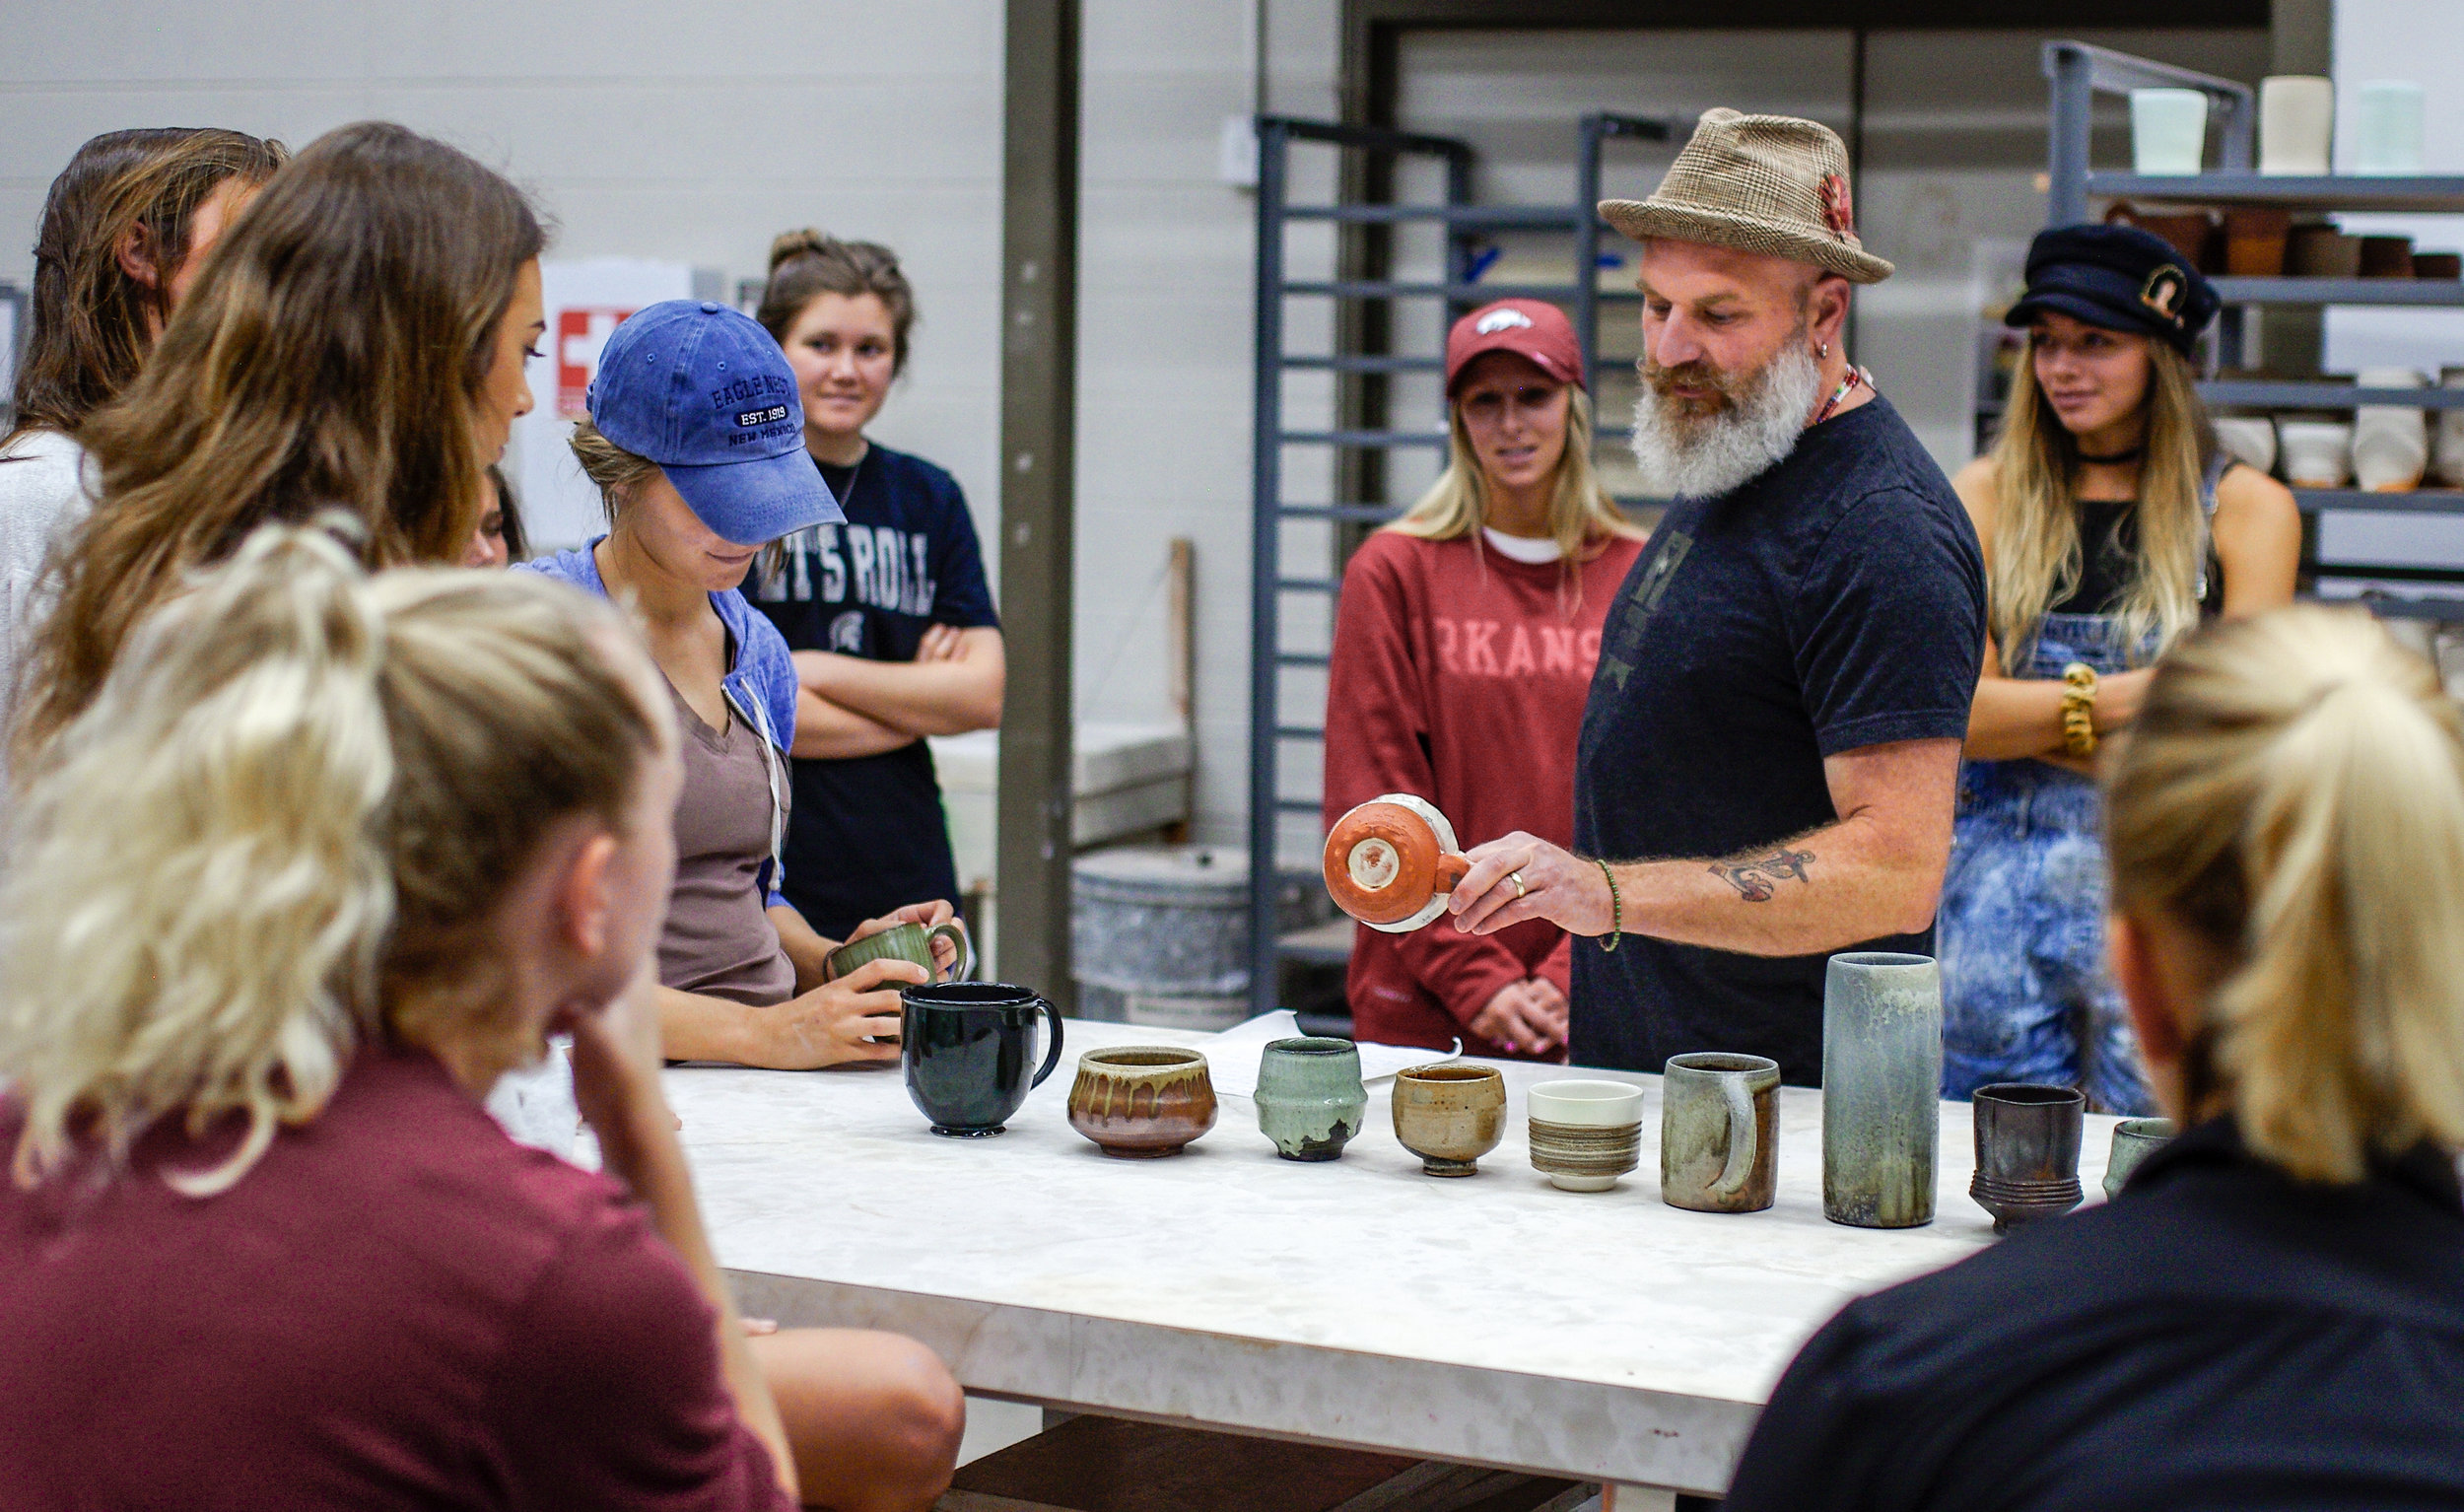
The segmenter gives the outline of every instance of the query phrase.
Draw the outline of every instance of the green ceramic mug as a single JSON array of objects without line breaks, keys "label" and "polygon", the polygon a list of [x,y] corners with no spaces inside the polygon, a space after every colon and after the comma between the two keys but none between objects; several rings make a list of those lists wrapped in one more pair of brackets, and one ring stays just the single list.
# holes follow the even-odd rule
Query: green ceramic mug
[{"label": "green ceramic mug", "polygon": [[835,980],[876,960],[895,958],[924,967],[929,972],[938,972],[932,946],[935,939],[950,937],[958,954],[947,981],[968,979],[974,967],[972,944],[963,921],[954,918],[934,927],[906,923],[843,943],[825,958],[825,980]]}]

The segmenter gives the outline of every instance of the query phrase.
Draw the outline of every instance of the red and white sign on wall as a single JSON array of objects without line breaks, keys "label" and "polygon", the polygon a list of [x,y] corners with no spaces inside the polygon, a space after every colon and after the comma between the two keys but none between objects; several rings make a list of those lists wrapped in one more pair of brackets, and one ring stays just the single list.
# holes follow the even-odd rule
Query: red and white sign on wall
[{"label": "red and white sign on wall", "polygon": [[557,374],[557,414],[564,419],[577,420],[587,416],[587,389],[597,371],[601,354],[614,329],[635,311],[634,308],[569,307],[558,309],[554,350]]}]

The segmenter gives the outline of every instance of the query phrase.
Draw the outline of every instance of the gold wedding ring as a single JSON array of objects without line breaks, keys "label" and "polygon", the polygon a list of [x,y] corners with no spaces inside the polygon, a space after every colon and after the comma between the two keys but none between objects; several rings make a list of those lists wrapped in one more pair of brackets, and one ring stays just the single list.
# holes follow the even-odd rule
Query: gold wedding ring
[{"label": "gold wedding ring", "polygon": [[1517,896],[1519,900],[1527,896],[1527,888],[1519,870],[1510,873],[1508,878],[1516,888]]}]

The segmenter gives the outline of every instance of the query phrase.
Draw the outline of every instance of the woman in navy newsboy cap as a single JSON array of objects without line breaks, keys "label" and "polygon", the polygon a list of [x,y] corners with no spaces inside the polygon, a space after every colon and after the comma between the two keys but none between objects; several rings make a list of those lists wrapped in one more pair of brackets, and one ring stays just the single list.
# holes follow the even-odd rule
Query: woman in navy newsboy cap
[{"label": "woman in navy newsboy cap", "polygon": [[2027,290],[2005,318],[2029,333],[1994,449],[1959,472],[1953,484],[1971,514],[1987,564],[1989,638],[1967,738],[1954,842],[1938,920],[1946,1013],[1945,1095],[1965,1098],[1979,1085],[2014,1080],[2080,1085],[2107,1111],[2153,1112],[2136,1043],[2104,962],[2105,868],[2093,768],[2098,744],[2135,719],[2156,655],[2205,617],[2254,613],[2292,600],[2300,546],[2297,507],[2286,487],[2222,453],[2194,384],[2194,345],[2220,304],[2211,284],[2162,240],[2134,227],[2084,225],[2038,235],[2026,262]]}]

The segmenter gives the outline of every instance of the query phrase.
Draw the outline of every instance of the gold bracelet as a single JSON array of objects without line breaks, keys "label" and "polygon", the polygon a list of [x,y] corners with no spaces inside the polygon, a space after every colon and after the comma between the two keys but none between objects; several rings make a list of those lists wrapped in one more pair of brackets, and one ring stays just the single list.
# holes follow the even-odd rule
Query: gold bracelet
[{"label": "gold bracelet", "polygon": [[2092,756],[2099,741],[2093,722],[2093,702],[2097,692],[2098,676],[2094,669],[2082,662],[2071,662],[2063,671],[2062,722],[2066,752],[2072,757],[2082,759]]},{"label": "gold bracelet", "polygon": [[1612,908],[1611,928],[1608,936],[1602,946],[1604,952],[1614,952],[1621,938],[1621,899],[1609,864],[1604,859],[1595,858],[1596,863],[1601,866],[1611,896]]}]

